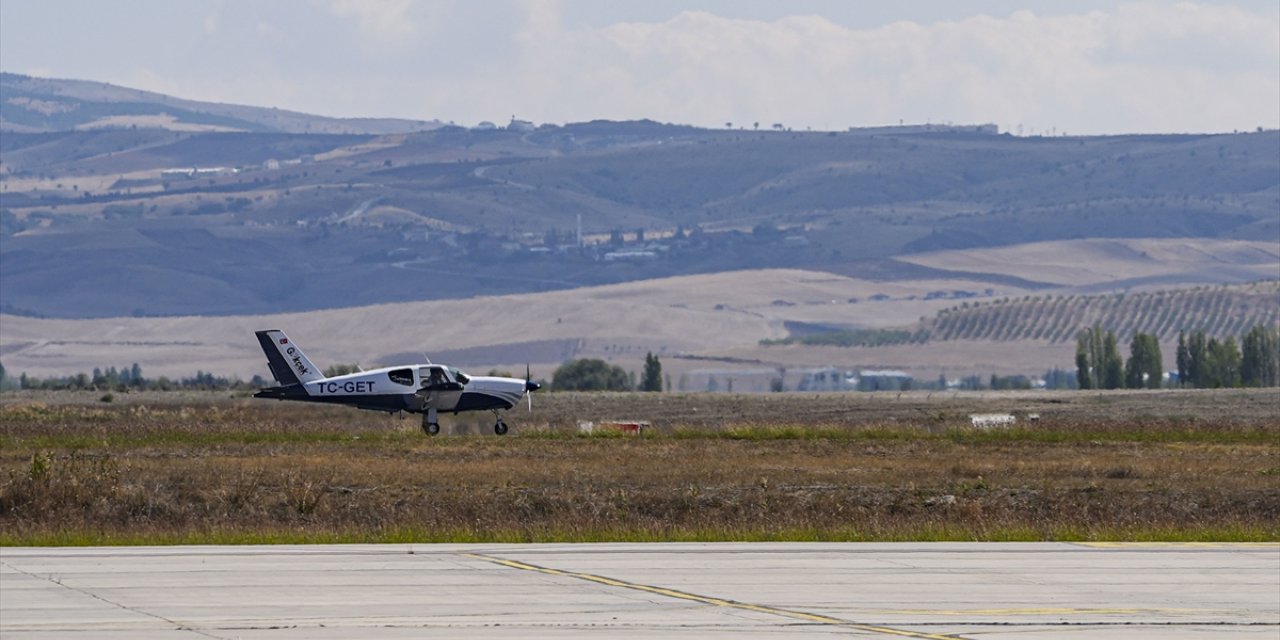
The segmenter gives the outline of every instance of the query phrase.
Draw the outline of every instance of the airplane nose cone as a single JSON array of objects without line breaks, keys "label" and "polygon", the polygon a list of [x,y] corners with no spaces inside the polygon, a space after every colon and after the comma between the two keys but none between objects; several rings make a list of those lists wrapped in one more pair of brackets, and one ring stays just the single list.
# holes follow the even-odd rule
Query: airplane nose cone
[{"label": "airplane nose cone", "polygon": [[526,380],[525,384],[525,388],[527,392],[535,391],[541,388],[541,384],[530,380]]}]

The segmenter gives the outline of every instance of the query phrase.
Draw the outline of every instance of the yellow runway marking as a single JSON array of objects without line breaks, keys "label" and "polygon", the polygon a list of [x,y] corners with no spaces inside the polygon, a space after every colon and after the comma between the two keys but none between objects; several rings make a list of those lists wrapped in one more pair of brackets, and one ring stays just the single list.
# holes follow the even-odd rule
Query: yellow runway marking
[{"label": "yellow runway marking", "polygon": [[1182,549],[1272,549],[1280,550],[1280,543],[1266,542],[1074,542],[1079,546],[1110,549],[1151,549],[1155,548]]},{"label": "yellow runway marking", "polygon": [[887,635],[928,640],[957,640],[960,636],[932,634],[858,623],[827,616],[700,595],[672,589],[629,582],[592,574],[555,569],[487,555],[467,553],[467,557],[481,560],[512,568],[546,574],[573,578],[610,586],[635,590],[673,598],[697,602],[714,606],[748,611]]},{"label": "yellow runway marking", "polygon": [[1020,615],[1041,616],[1055,616],[1084,614],[1103,615],[1164,614],[1178,614],[1213,613],[1213,610],[1190,609],[1114,608],[1075,608],[1057,607],[1055,608],[1003,608],[948,610],[926,609],[895,609],[877,610],[876,613],[906,615],[968,616],[977,615],[1014,616]]}]

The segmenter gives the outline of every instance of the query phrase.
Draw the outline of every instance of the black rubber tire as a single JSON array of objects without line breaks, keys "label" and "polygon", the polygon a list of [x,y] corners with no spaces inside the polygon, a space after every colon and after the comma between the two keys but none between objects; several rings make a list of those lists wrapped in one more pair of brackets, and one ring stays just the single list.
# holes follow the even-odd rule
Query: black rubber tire
[{"label": "black rubber tire", "polygon": [[423,426],[423,429],[426,434],[432,436],[438,435],[440,431],[440,425],[437,423],[428,423]]},{"label": "black rubber tire", "polygon": [[494,428],[495,434],[500,435],[505,435],[508,431],[508,427],[504,422],[500,421],[496,423]]}]

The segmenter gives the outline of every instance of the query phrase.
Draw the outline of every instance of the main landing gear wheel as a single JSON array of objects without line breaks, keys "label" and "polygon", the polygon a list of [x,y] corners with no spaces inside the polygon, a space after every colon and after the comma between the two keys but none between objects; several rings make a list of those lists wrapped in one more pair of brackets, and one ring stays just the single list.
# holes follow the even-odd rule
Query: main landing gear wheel
[{"label": "main landing gear wheel", "polygon": [[434,407],[430,407],[423,413],[422,428],[427,435],[434,436],[440,433],[440,426],[438,422],[438,412]]}]

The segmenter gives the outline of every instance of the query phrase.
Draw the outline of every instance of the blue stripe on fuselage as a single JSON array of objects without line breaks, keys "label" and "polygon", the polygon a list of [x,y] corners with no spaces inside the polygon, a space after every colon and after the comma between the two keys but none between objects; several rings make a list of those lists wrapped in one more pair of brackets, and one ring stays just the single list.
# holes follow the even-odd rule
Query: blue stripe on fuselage
[{"label": "blue stripe on fuselage", "polygon": [[[256,393],[254,397],[263,398],[332,404],[351,406],[361,409],[394,412],[400,411],[421,412],[412,408],[417,400],[413,394],[308,395],[301,385],[289,385],[289,386],[264,389]],[[481,392],[462,392],[455,407],[440,409],[443,412],[457,413],[466,411],[489,410],[505,410],[514,407],[514,402],[497,395]]]},{"label": "blue stripe on fuselage", "polygon": [[394,412],[410,409],[410,403],[415,400],[413,394],[343,395],[308,395],[302,388],[300,384],[283,387],[278,387],[262,390],[254,395],[258,398],[262,398],[331,404],[351,406],[361,409]]},{"label": "blue stripe on fuselage", "polygon": [[509,409],[514,405],[507,401],[499,397],[485,393],[477,392],[464,391],[453,411],[455,413],[465,411],[484,410],[497,409],[502,410]]}]

